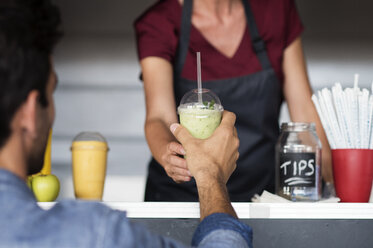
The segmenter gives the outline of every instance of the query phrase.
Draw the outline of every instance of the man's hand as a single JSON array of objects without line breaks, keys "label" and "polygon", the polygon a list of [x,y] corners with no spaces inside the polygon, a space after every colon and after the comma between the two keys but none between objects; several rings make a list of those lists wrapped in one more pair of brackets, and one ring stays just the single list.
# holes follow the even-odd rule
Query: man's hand
[{"label": "man's hand", "polygon": [[217,180],[225,184],[236,167],[236,161],[239,155],[238,150],[239,142],[234,124],[236,119],[235,114],[227,111],[224,111],[220,126],[216,129],[212,136],[203,140],[194,138],[185,128],[178,124],[174,124],[170,127],[173,134],[181,143],[185,149],[188,168],[191,173],[195,178],[197,182],[212,179]]},{"label": "man's hand", "polygon": [[227,213],[236,217],[236,214],[230,203],[226,187],[226,183],[236,167],[236,161],[239,155],[238,151],[239,143],[236,130],[234,126],[236,117],[232,112],[224,111],[221,123],[210,138],[203,140],[194,138],[185,128],[178,124],[172,124],[170,128],[175,137],[180,141],[184,148],[186,153],[186,158],[188,169],[195,178],[198,190],[200,204],[201,220],[208,215],[215,213]]}]

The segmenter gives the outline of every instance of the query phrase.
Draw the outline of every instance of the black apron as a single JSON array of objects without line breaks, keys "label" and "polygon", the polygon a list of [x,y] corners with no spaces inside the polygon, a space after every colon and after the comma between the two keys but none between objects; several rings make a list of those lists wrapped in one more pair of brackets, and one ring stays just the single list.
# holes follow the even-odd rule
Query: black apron
[{"label": "black apron", "polygon": [[[259,194],[264,190],[274,192],[275,178],[275,146],[279,133],[278,119],[282,100],[282,90],[276,75],[268,58],[264,42],[259,35],[248,0],[243,0],[249,30],[253,47],[262,67],[262,71],[241,77],[203,82],[203,87],[210,89],[218,95],[224,108],[235,113],[237,117],[236,126],[240,143],[239,151],[240,156],[237,162],[237,167],[227,184],[231,201],[250,201],[254,194]],[[178,184],[169,178],[162,166],[153,158],[149,165],[145,196],[145,201],[198,201],[198,196],[195,181]],[[192,0],[184,0],[179,45],[174,68],[174,87],[175,101],[178,106],[183,95],[190,90],[196,88],[197,82],[181,78],[181,74],[185,61],[189,45],[189,39],[192,11]]]}]

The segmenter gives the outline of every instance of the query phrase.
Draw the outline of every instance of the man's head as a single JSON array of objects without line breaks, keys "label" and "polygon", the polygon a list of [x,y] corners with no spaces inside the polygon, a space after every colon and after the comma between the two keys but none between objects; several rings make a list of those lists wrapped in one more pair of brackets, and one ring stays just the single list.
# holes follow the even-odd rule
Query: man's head
[{"label": "man's head", "polygon": [[[43,161],[43,156],[49,131],[54,119],[54,104],[52,94],[55,88],[56,80],[51,56],[53,48],[61,36],[60,27],[60,17],[58,9],[47,0],[0,0],[0,7],[0,152],[8,145],[12,137],[16,137],[22,148],[28,167],[28,173],[31,174],[40,171]],[[14,154],[15,157],[22,154]]]}]

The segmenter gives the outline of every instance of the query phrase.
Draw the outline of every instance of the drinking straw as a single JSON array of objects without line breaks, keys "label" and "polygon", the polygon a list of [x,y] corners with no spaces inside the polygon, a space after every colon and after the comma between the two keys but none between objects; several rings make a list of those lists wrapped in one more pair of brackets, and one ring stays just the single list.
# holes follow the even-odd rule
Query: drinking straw
[{"label": "drinking straw", "polygon": [[316,94],[312,95],[312,100],[315,106],[319,116],[322,124],[325,130],[326,135],[329,142],[329,144],[332,149],[335,149],[335,143],[333,138],[331,132],[329,124],[326,119],[324,114],[321,109],[319,101],[316,95],[314,95]]},{"label": "drinking straw", "polygon": [[354,89],[357,89],[358,88],[359,74],[355,73],[357,74],[354,74]]},{"label": "drinking straw", "polygon": [[372,121],[373,115],[373,95],[370,95],[369,102],[369,116],[368,120],[369,124],[369,149],[373,149],[373,119]]},{"label": "drinking straw", "polygon": [[354,76],[354,80],[353,99],[353,117],[355,129],[355,136],[356,144],[356,148],[361,148],[360,128],[360,124],[359,126],[360,121],[359,116],[360,116],[359,111],[359,100],[360,88],[358,87],[359,75],[360,74],[355,74]]},{"label": "drinking straw", "polygon": [[346,89],[344,90],[341,89],[341,98],[342,106],[344,110],[344,118],[346,122],[347,126],[346,132],[348,135],[350,140],[350,144],[349,148],[354,148],[355,146],[355,141],[353,137],[353,134],[351,130],[353,130],[353,124],[351,116],[352,116],[350,112],[352,112],[351,111]]},{"label": "drinking straw", "polygon": [[358,148],[363,148],[364,144],[363,135],[364,135],[363,118],[363,107],[362,109],[363,101],[361,93],[360,95],[359,93],[357,97],[358,105],[358,117],[359,133],[358,133],[360,141],[360,147]]},{"label": "drinking straw", "polygon": [[342,88],[340,83],[336,83],[332,88],[332,92],[334,104],[338,119],[338,122],[340,126],[340,130],[345,141],[346,148],[350,148],[352,146],[351,143],[351,139],[348,131],[348,127],[346,119],[346,109],[344,108],[343,99],[343,93]]},{"label": "drinking straw", "polygon": [[369,100],[369,119],[368,117],[369,126],[368,131],[369,129],[369,149],[373,149],[373,82],[372,80],[371,91],[372,95],[370,95]]},{"label": "drinking straw", "polygon": [[332,125],[332,121],[330,120],[330,116],[327,110],[327,108],[323,97],[321,92],[319,90],[318,92],[318,96],[321,110],[324,114],[325,119],[327,124],[328,124],[328,128],[330,135],[330,136],[333,141],[334,147],[336,150],[338,147],[336,136],[335,132]]},{"label": "drinking straw", "polygon": [[341,147],[345,147],[345,143],[342,137],[335,112],[331,98],[331,94],[329,89],[324,88],[321,93],[322,93],[323,98],[326,108],[329,118],[329,119],[331,122],[330,124],[332,129],[333,135],[335,138],[336,143],[336,147],[340,148]]},{"label": "drinking straw", "polygon": [[362,130],[360,131],[361,135],[361,148],[365,149],[369,149],[369,137],[370,135],[369,130],[369,126],[370,124],[368,119],[369,111],[369,92],[367,89],[363,89],[362,92],[360,99],[361,99],[361,102],[359,107],[361,115],[360,117],[361,121],[361,125],[360,125]]},{"label": "drinking straw", "polygon": [[347,100],[348,104],[349,102],[349,114],[348,118],[350,119],[351,123],[351,127],[350,132],[351,132],[354,145],[354,147],[352,147],[357,149],[360,148],[360,140],[358,134],[359,134],[358,115],[357,102],[354,90],[350,88],[347,88],[346,90]]},{"label": "drinking straw", "polygon": [[197,76],[198,92],[198,101],[201,105],[202,103],[202,88],[201,71],[201,59],[200,52],[197,52]]},{"label": "drinking straw", "polygon": [[371,135],[370,127],[371,123],[370,110],[370,91],[365,89],[365,94],[363,90],[364,97],[363,95],[365,103],[364,102],[365,113],[365,117],[364,115],[365,121],[365,148],[368,149],[369,149],[370,141],[370,133]]},{"label": "drinking straw", "polygon": [[330,145],[332,149],[350,148],[355,149],[373,149],[373,81],[372,84],[371,91],[366,89],[360,89],[358,86],[358,81],[359,75],[355,73],[354,83],[354,87],[343,89],[340,83],[336,83],[331,89],[324,88],[316,94],[312,95],[312,100],[315,106],[328,139]]}]

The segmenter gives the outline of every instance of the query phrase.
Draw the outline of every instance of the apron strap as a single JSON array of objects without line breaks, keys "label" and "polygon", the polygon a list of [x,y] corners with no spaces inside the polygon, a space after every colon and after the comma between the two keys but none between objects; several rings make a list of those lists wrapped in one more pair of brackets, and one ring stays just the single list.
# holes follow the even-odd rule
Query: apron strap
[{"label": "apron strap", "polygon": [[184,2],[182,10],[182,17],[181,22],[180,35],[178,47],[176,57],[177,58],[175,66],[175,74],[174,76],[177,82],[180,77],[181,79],[181,74],[184,66],[188,50],[189,44],[190,34],[191,22],[193,6],[193,0],[184,0]]},{"label": "apron strap", "polygon": [[263,69],[268,69],[272,68],[270,61],[267,54],[265,43],[262,39],[258,31],[252,11],[248,0],[242,0],[246,15],[249,30],[251,38],[253,48],[258,58]]},{"label": "apron strap", "polygon": [[[193,7],[193,0],[184,0],[184,4],[182,10],[182,14],[179,43],[176,56],[175,70],[174,77],[177,81],[180,77],[184,66],[188,50],[189,44],[191,24],[191,20]],[[250,7],[249,0],[242,0],[246,15],[247,22],[250,35],[254,52],[257,56],[262,67],[262,69],[271,69],[272,66],[268,57],[266,49],[265,43],[262,39],[258,31],[253,14]]]}]

